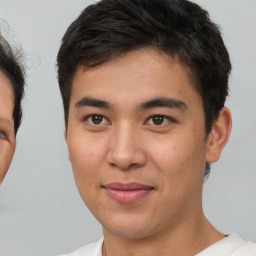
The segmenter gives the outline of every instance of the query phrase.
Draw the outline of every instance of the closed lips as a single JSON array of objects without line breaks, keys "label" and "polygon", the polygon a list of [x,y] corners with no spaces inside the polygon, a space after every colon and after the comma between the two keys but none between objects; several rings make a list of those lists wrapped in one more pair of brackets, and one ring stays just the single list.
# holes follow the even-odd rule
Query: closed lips
[{"label": "closed lips", "polygon": [[119,183],[113,183],[103,186],[103,187],[110,198],[118,202],[123,204],[127,203],[131,203],[135,202],[144,197],[148,195],[154,188],[150,186],[142,184],[134,183],[125,184]]},{"label": "closed lips", "polygon": [[107,189],[117,190],[124,191],[143,190],[151,190],[154,188],[150,186],[137,183],[121,184],[123,183],[111,183],[103,186],[103,187]]}]

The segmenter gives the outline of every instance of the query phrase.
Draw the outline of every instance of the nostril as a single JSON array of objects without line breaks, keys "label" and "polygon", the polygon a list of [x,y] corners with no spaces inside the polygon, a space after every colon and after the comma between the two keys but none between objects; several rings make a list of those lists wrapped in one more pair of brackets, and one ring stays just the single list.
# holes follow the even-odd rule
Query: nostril
[{"label": "nostril", "polygon": [[122,170],[129,170],[138,168],[146,164],[147,159],[145,154],[142,150],[138,149],[136,150],[131,151],[133,152],[126,152],[126,154],[120,154],[120,152],[109,152],[108,157],[107,155],[107,160],[111,167],[117,167]]}]

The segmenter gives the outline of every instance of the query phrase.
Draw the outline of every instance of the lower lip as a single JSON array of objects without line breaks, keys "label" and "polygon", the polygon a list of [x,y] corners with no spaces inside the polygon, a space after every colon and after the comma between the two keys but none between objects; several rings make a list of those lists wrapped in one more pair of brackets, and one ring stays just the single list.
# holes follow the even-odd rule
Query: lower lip
[{"label": "lower lip", "polygon": [[135,202],[144,197],[148,195],[152,190],[153,189],[148,189],[130,190],[117,190],[113,189],[105,188],[105,190],[108,195],[111,198],[120,203],[131,203]]}]

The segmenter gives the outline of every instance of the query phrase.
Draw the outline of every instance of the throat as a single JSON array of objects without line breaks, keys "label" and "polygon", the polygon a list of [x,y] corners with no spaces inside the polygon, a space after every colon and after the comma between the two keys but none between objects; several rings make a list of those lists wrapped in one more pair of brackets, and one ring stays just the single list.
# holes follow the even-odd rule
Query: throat
[{"label": "throat", "polygon": [[114,236],[110,236],[104,233],[105,238],[102,247],[102,256],[120,256],[118,255],[127,256],[156,256],[154,255],[163,256],[182,256],[195,255],[202,251],[211,245],[226,237],[218,231],[205,219],[204,228],[191,232],[186,232],[183,230],[177,231],[170,234],[155,234],[154,236],[141,239],[128,239]]}]

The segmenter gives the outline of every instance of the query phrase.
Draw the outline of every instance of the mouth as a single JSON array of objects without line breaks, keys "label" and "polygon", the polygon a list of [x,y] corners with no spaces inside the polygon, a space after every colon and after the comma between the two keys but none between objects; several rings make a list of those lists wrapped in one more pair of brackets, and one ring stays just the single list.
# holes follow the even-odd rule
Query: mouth
[{"label": "mouth", "polygon": [[130,183],[126,184],[120,183],[112,183],[102,186],[102,187],[110,198],[120,203],[126,204],[127,203],[132,203],[137,201],[147,196],[148,194],[154,190],[154,187],[149,186],[147,185],[136,183]]}]

